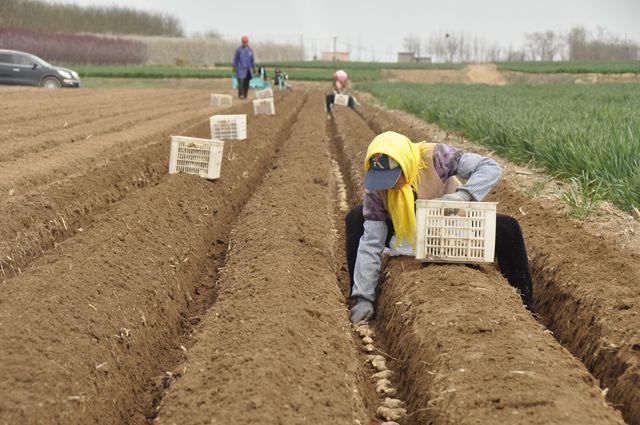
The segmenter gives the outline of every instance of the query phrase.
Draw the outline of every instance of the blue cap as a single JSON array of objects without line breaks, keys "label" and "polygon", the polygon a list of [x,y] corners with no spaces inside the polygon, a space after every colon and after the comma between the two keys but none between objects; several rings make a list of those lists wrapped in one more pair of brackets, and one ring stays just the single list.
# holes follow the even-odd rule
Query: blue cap
[{"label": "blue cap", "polygon": [[385,154],[376,153],[372,156],[369,163],[370,167],[366,174],[364,184],[365,188],[369,190],[385,190],[390,189],[395,186],[402,172],[402,169],[396,161]]}]

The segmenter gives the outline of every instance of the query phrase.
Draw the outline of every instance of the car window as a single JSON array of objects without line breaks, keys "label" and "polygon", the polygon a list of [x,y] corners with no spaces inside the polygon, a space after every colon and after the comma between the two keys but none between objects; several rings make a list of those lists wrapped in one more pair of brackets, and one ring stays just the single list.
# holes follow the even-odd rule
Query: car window
[{"label": "car window", "polygon": [[38,64],[43,67],[45,67],[52,68],[53,66],[48,63],[41,58],[37,56],[33,55],[28,55],[29,58],[34,62]]},{"label": "car window", "polygon": [[14,54],[13,57],[13,63],[18,65],[22,65],[33,66],[33,61],[31,60],[27,57],[23,55]]},{"label": "car window", "polygon": [[0,53],[0,63],[3,63],[8,64],[12,63],[12,55],[7,53]]}]

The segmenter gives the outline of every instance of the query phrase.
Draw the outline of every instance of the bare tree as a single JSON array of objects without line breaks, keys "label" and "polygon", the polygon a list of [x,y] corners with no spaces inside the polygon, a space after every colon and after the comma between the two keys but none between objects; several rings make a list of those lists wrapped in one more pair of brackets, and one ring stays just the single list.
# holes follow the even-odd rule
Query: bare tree
[{"label": "bare tree", "polygon": [[412,34],[407,36],[403,40],[403,46],[406,51],[414,53],[415,55],[419,57],[421,52],[421,44],[420,37]]},{"label": "bare tree", "polygon": [[526,59],[526,53],[524,50],[514,49],[512,45],[510,45],[506,53],[506,60],[509,61],[525,61]]},{"label": "bare tree", "polygon": [[495,62],[502,60],[502,48],[498,43],[494,43],[487,48],[487,53],[486,58],[488,61]]},{"label": "bare tree", "polygon": [[549,30],[544,32],[537,32],[526,34],[527,46],[534,60],[550,61],[554,59],[561,45],[561,38],[553,31]]},{"label": "bare tree", "polygon": [[453,62],[455,57],[458,52],[460,47],[459,41],[455,35],[450,33],[445,33],[444,49],[447,56],[447,62]]},{"label": "bare tree", "polygon": [[595,37],[590,34],[584,27],[578,26],[571,29],[567,36],[568,54],[569,60],[635,60],[640,58],[640,45],[634,41],[630,40],[625,36],[624,38],[610,34],[602,27],[598,27]]},{"label": "bare tree", "polygon": [[426,46],[426,50],[430,55],[438,60],[445,60],[445,56],[446,54],[444,44],[445,40],[444,35],[440,32],[432,33],[426,41],[425,46]]}]

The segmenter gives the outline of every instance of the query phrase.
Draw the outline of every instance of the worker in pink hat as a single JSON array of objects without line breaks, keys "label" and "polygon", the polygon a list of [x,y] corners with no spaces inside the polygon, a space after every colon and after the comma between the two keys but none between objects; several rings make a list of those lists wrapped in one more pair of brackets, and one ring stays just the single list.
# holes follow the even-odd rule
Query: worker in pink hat
[{"label": "worker in pink hat", "polygon": [[332,93],[326,95],[326,112],[328,113],[332,110],[335,100],[335,94],[344,94],[349,96],[348,105],[350,107],[353,109],[357,104],[356,100],[350,93],[350,82],[348,79],[348,74],[343,70],[341,69],[334,72],[333,77],[334,77],[332,85]]},{"label": "worker in pink hat", "polygon": [[255,71],[254,55],[252,50],[249,46],[249,39],[246,35],[241,38],[242,45],[236,49],[232,65],[238,81],[239,99],[245,99],[247,96],[251,79]]}]

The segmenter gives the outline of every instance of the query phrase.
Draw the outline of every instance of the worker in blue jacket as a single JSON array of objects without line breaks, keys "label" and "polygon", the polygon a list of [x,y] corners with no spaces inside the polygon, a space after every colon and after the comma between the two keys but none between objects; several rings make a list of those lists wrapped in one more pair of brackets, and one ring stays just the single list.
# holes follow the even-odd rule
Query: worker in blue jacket
[{"label": "worker in blue jacket", "polygon": [[238,81],[239,98],[244,100],[247,96],[251,79],[255,71],[254,55],[252,50],[249,46],[249,39],[246,35],[241,38],[242,45],[236,49],[232,65]]}]

